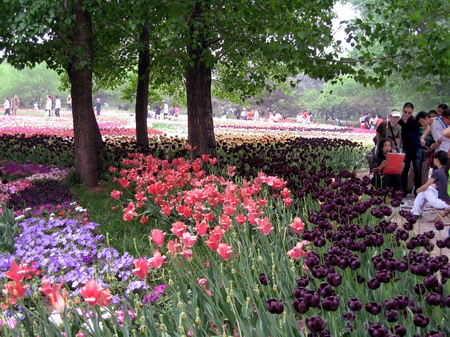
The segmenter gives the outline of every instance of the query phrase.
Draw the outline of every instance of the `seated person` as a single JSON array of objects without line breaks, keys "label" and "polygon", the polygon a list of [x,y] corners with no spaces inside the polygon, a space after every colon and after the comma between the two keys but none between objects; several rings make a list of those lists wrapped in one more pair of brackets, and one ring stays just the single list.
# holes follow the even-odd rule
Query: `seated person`
[{"label": "seated person", "polygon": [[[374,174],[372,181],[373,185],[378,188],[391,188],[395,191],[401,191],[401,174],[384,174],[383,171],[387,164],[387,157],[388,153],[392,153],[393,141],[389,139],[385,138],[380,141],[377,152],[373,159],[373,167],[372,171]],[[402,169],[405,163],[402,163]]]},{"label": "seated person", "polygon": [[448,155],[445,151],[439,151],[434,154],[434,164],[437,168],[431,175],[427,182],[418,189],[417,190],[417,196],[414,201],[414,205],[412,211],[413,215],[420,216],[425,206],[426,202],[430,203],[431,206],[438,209],[445,209],[450,208],[450,198],[447,191],[448,181],[447,163]]}]

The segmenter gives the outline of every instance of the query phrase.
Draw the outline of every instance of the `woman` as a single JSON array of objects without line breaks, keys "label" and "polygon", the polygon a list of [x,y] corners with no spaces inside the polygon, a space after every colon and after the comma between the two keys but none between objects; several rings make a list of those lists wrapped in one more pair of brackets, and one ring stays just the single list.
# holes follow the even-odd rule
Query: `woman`
[{"label": "woman", "polygon": [[427,201],[433,207],[439,209],[445,209],[450,208],[450,198],[447,191],[448,181],[447,163],[448,159],[448,154],[444,151],[437,151],[433,158],[434,164],[437,168],[431,175],[427,182],[418,189],[417,190],[417,196],[414,201],[414,205],[411,213],[416,216],[421,216],[426,203]]},{"label": "woman", "polygon": [[[373,164],[374,168],[372,170],[374,176],[372,180],[372,184],[376,187],[381,188],[391,188],[395,191],[401,191],[401,174],[384,174],[383,171],[387,164],[387,155],[392,152],[393,143],[391,139],[386,138],[380,141],[377,152],[373,159]],[[402,163],[402,169],[405,163]]]}]

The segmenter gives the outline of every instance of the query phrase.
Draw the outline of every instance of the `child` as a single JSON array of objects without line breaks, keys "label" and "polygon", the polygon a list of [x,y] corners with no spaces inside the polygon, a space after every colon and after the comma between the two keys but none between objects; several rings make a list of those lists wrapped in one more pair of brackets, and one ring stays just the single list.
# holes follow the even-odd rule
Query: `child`
[{"label": "child", "polygon": [[[383,171],[387,164],[387,157],[388,153],[392,153],[393,144],[391,140],[386,138],[379,143],[377,152],[373,159],[373,165],[374,167],[372,171],[375,174],[372,180],[372,184],[376,187],[385,189],[386,188],[391,188],[395,191],[401,191],[401,174],[384,174]],[[404,166],[404,163],[400,164]]]},{"label": "child", "polygon": [[417,190],[417,196],[414,201],[414,206],[412,210],[413,215],[417,216],[421,215],[427,201],[431,204],[432,207],[439,209],[446,209],[450,208],[450,198],[447,191],[448,179],[447,165],[448,155],[446,151],[439,151],[434,154],[433,158],[434,164],[437,168],[431,175],[427,182],[418,189]]}]

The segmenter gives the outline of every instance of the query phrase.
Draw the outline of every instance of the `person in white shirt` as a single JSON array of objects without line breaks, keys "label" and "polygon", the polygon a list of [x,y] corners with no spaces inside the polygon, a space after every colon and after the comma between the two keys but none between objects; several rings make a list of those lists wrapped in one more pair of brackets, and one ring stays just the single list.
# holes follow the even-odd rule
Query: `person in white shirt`
[{"label": "person in white shirt", "polygon": [[55,115],[56,117],[60,117],[61,101],[59,97],[60,96],[56,96],[55,101]]},{"label": "person in white shirt", "polygon": [[45,114],[50,117],[51,116],[52,100],[50,96],[48,94],[46,97]]},{"label": "person in white shirt", "polygon": [[4,115],[10,115],[10,106],[11,108],[10,102],[8,98],[6,98],[3,105],[4,105],[5,112]]},{"label": "person in white shirt", "polygon": [[436,152],[441,150],[447,152],[450,150],[450,139],[443,136],[443,131],[450,126],[450,110],[448,109],[443,112],[441,116],[436,117],[431,125],[431,130],[433,138],[435,141],[435,143],[431,145],[431,148],[436,150]]}]

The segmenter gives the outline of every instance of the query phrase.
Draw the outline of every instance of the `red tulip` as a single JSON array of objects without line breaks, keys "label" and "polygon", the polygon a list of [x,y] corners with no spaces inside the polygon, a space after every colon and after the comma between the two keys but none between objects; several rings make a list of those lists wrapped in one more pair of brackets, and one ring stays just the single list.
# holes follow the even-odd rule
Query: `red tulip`
[{"label": "red tulip", "polygon": [[99,286],[95,280],[89,280],[85,285],[85,286],[81,288],[80,292],[81,296],[85,299],[86,302],[92,306],[99,304],[100,306],[104,306],[108,305],[111,301],[110,289],[104,289],[100,286]]},{"label": "red tulip", "polygon": [[135,269],[131,270],[140,278],[143,279],[148,275],[148,262],[140,258],[140,259],[134,261]]},{"label": "red tulip", "polygon": [[153,268],[157,269],[161,267],[166,257],[165,255],[162,256],[160,252],[157,250],[154,251],[154,255],[153,257],[149,259],[148,264]]}]

